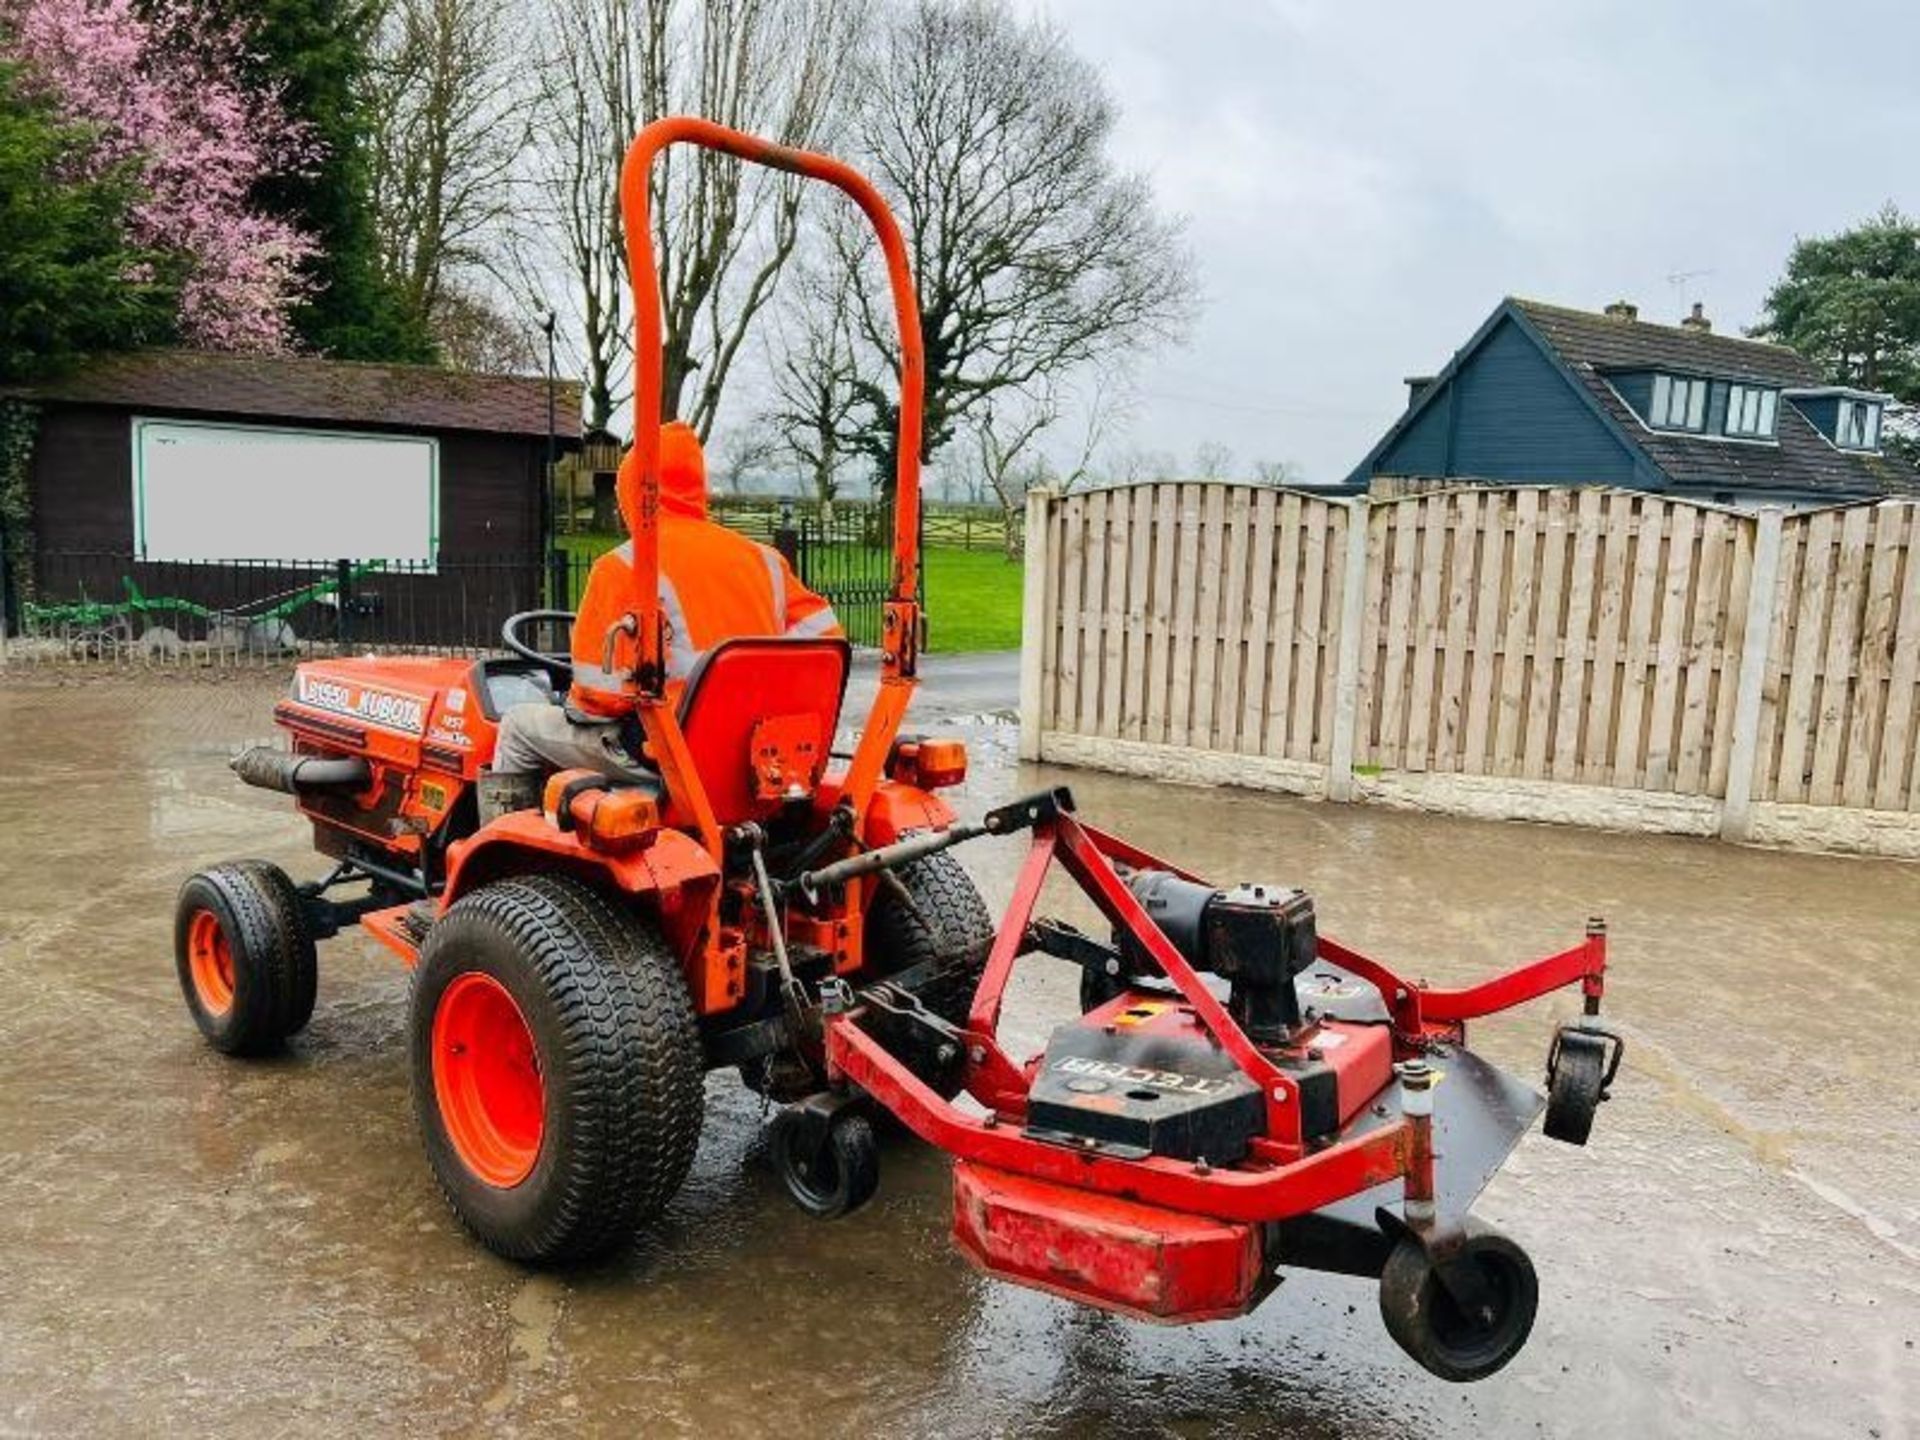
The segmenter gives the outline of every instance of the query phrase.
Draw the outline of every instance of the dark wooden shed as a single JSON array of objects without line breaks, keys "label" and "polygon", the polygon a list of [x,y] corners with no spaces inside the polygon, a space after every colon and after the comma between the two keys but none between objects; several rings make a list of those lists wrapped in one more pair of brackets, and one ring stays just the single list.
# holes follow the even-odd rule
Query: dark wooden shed
[{"label": "dark wooden shed", "polygon": [[[222,605],[304,584],[339,567],[374,576],[364,587],[411,609],[452,617],[469,611],[476,576],[486,574],[489,612],[506,603],[537,604],[544,567],[545,477],[549,446],[562,452],[579,446],[579,387],[535,377],[477,375],[434,368],[158,350],[104,359],[60,380],[15,393],[39,412],[28,487],[31,541],[26,589],[44,601],[119,594],[130,581],[198,589],[191,599]],[[412,638],[454,642],[452,618]]]}]

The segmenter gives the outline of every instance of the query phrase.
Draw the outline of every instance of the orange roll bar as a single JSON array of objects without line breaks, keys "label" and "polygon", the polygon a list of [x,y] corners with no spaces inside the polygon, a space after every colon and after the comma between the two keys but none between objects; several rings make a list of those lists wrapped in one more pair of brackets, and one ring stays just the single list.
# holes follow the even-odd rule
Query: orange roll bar
[{"label": "orange roll bar", "polygon": [[[924,362],[919,310],[902,234],[883,198],[867,179],[846,164],[821,154],[795,149],[693,116],[660,118],[642,129],[628,148],[622,168],[620,195],[635,313],[634,443],[640,481],[635,513],[624,516],[634,542],[634,570],[640,602],[637,670],[641,695],[658,702],[664,695],[666,666],[658,603],[658,526],[663,316],[650,215],[649,179],[655,156],[673,144],[685,143],[725,152],[743,160],[830,183],[855,201],[872,225],[886,263],[901,351],[892,602],[914,606],[918,595],[918,526]],[[914,640],[887,644],[882,675],[890,679],[911,665]]]}]

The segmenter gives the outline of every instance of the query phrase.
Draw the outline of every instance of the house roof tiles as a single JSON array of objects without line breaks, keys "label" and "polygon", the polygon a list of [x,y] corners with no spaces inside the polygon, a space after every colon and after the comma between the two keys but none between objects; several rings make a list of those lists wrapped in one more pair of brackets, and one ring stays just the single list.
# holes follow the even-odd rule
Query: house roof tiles
[{"label": "house roof tiles", "polygon": [[1601,370],[1661,370],[1726,379],[1751,379],[1782,386],[1820,385],[1824,380],[1818,368],[1798,353],[1783,346],[1681,326],[1670,326],[1638,319],[1624,319],[1517,298],[1511,301],[1567,361]]},{"label": "house roof tiles", "polygon": [[1719,487],[1738,492],[1801,491],[1840,500],[1880,494],[1920,494],[1920,473],[1895,457],[1836,448],[1792,403],[1779,404],[1775,443],[1732,440],[1723,437],[1650,429],[1619,395],[1607,376],[1627,371],[1654,370],[1732,380],[1749,380],[1786,389],[1822,387],[1825,379],[1813,362],[1783,346],[1644,321],[1623,319],[1515,298],[1507,303],[1525,317],[1574,373],[1604,411],[1672,481],[1691,488]]}]

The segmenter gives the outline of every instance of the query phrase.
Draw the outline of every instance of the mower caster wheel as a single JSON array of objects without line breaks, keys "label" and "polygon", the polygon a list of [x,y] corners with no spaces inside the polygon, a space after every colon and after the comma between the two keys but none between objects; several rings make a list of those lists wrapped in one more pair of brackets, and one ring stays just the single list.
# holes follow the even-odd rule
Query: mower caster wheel
[{"label": "mower caster wheel", "polygon": [[1584,1146],[1590,1135],[1598,1107],[1619,1064],[1620,1041],[1609,1032],[1569,1025],[1557,1030],[1548,1058],[1547,1077],[1549,1095],[1542,1128],[1547,1136],[1570,1144]]},{"label": "mower caster wheel", "polygon": [[1425,1369],[1446,1381],[1461,1383],[1480,1380],[1498,1371],[1521,1350],[1529,1336],[1537,1310],[1538,1282],[1531,1261],[1515,1241],[1476,1221],[1468,1220],[1466,1232],[1444,1261],[1437,1261],[1415,1235],[1403,1234],[1390,1254],[1380,1278],[1379,1305],[1384,1324],[1395,1342]]},{"label": "mower caster wheel", "polygon": [[298,891],[282,869],[263,861],[247,860],[217,865],[190,877],[178,895],[175,922],[176,972],[190,1013],[209,1044],[226,1054],[249,1055],[273,1052],[307,1023],[314,1007],[317,973],[315,945]]},{"label": "mower caster wheel", "polygon": [[837,1219],[849,1214],[870,1200],[878,1185],[878,1152],[873,1126],[863,1115],[842,1112],[826,1120],[807,1115],[802,1106],[792,1106],[778,1113],[773,1122],[770,1139],[772,1160],[791,1198],[804,1212],[818,1219]]}]

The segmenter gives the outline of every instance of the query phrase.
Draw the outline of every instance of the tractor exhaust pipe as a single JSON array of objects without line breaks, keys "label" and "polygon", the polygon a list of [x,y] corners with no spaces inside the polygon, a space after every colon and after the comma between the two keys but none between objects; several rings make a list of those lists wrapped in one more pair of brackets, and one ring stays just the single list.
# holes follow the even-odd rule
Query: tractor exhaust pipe
[{"label": "tractor exhaust pipe", "polygon": [[311,792],[364,790],[371,782],[371,772],[367,761],[358,757],[324,757],[293,754],[267,746],[255,746],[243,751],[230,762],[231,769],[246,783],[256,787],[295,795]]}]

